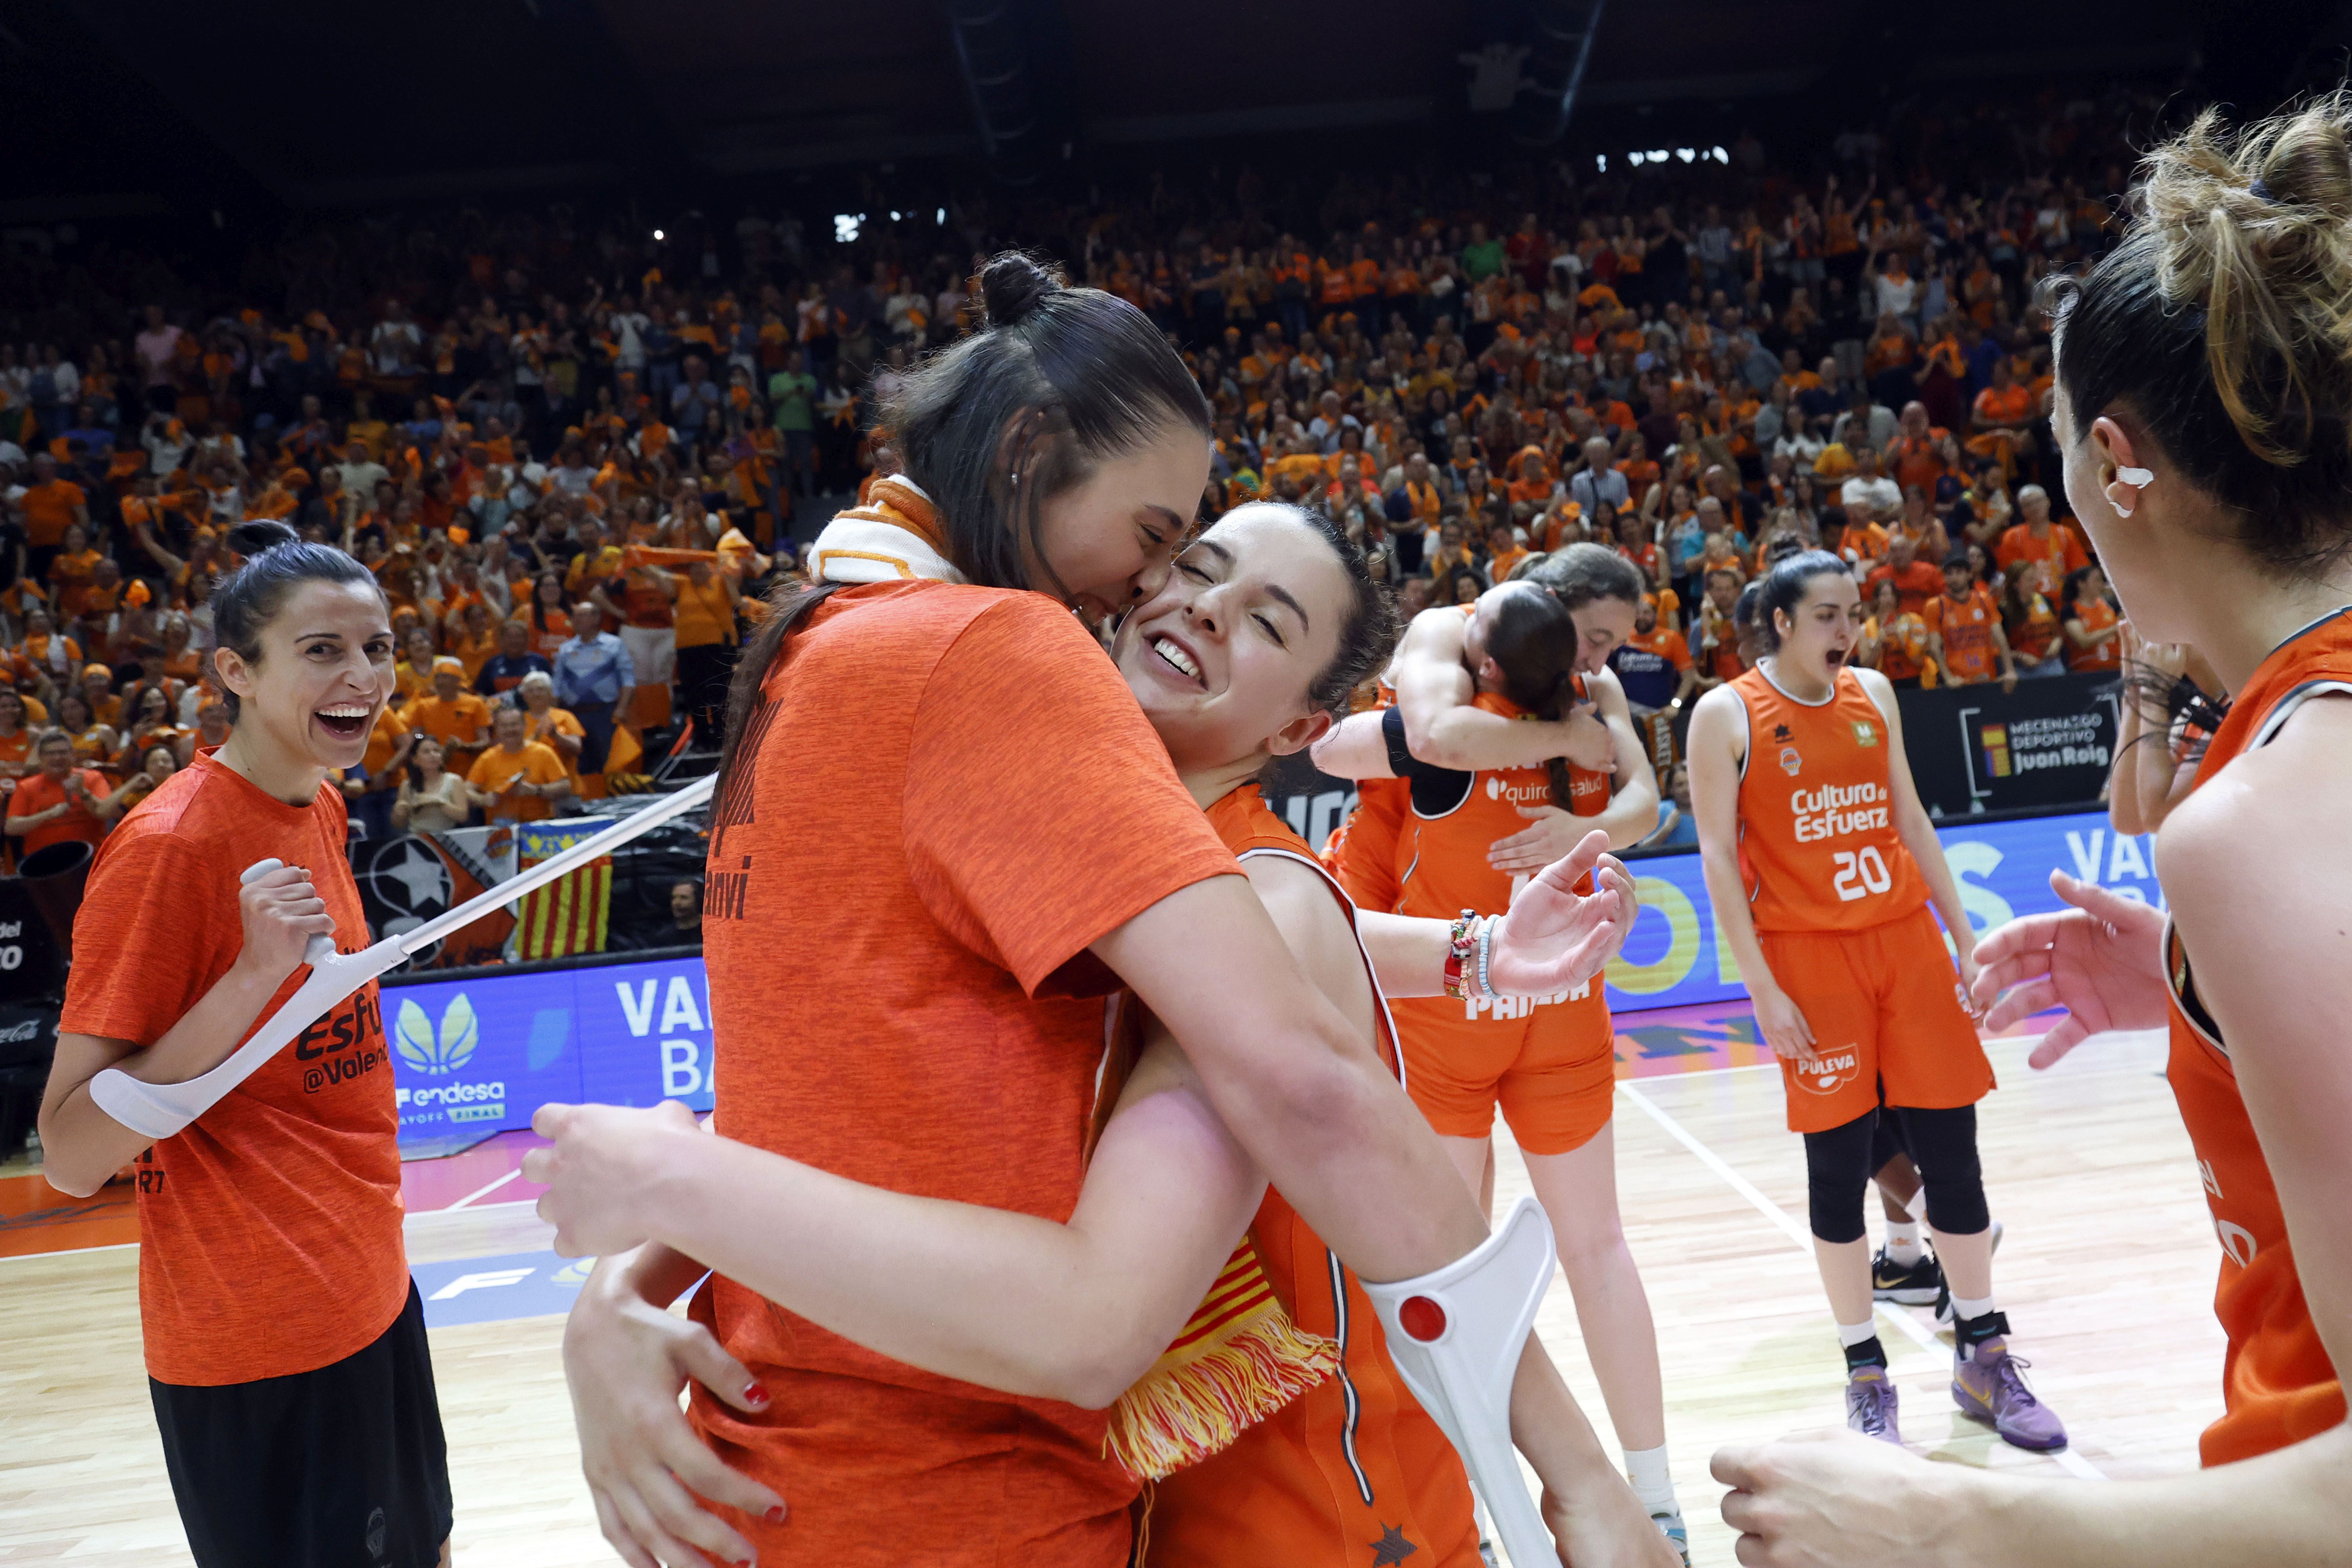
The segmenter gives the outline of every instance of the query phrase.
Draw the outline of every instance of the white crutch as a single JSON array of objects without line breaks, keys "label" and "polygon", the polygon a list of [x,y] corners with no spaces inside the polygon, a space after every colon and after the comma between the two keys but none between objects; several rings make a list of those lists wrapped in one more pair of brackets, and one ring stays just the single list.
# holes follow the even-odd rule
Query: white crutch
[{"label": "white crutch", "polygon": [[1409,1389],[1453,1442],[1516,1568],[1535,1568],[1559,1561],[1554,1541],[1522,1479],[1508,1425],[1515,1373],[1557,1262],[1553,1231],[1544,1211],[1532,1197],[1521,1197],[1486,1243],[1451,1264],[1420,1278],[1383,1284],[1363,1283],[1386,1331],[1390,1352]]},{"label": "white crutch", "polygon": [[[644,835],[709,799],[717,780],[712,774],[665,798],[415,929],[385,938],[357,953],[340,954],[328,935],[312,936],[305,951],[310,975],[253,1036],[219,1065],[195,1079],[177,1083],[151,1083],[112,1068],[100,1071],[90,1083],[90,1097],[109,1116],[134,1131],[158,1140],[179,1133],[327,1012],[369,982],[459,929]],[[240,879],[247,883],[281,865],[272,858],[248,868]]]}]

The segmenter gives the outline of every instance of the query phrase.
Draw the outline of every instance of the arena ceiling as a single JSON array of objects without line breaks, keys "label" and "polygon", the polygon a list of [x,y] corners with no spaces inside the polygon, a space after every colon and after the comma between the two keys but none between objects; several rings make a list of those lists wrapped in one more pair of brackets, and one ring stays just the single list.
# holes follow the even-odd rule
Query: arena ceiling
[{"label": "arena ceiling", "polygon": [[[1477,71],[1465,58],[1526,34],[1532,14],[1575,12],[1592,0],[1355,0],[1346,6],[1277,0],[411,0],[389,10],[261,0],[215,8],[164,0],[0,0],[0,79],[20,130],[0,222],[353,205],[591,185],[657,186],[986,152],[988,40],[954,24],[1014,27],[1027,45],[1020,119],[1058,151],[1297,134],[1463,120]],[[2275,0],[2258,13],[2180,0],[1974,0],[1959,35],[1948,9],[1839,0],[1604,0],[1578,104],[1579,116],[1838,94],[1850,100],[1915,80],[2197,68],[2222,96],[2257,97],[2342,68],[2352,28],[2348,0]]]}]

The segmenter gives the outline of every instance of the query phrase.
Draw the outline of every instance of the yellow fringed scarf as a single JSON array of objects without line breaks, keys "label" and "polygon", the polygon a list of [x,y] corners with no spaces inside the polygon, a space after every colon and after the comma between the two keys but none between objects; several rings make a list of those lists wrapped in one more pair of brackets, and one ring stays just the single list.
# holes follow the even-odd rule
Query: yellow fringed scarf
[{"label": "yellow fringed scarf", "polygon": [[[1104,1453],[1141,1481],[1155,1481],[1224,1449],[1246,1429],[1331,1375],[1340,1364],[1337,1342],[1303,1331],[1293,1322],[1265,1277],[1251,1239],[1243,1237],[1202,1301],[1168,1348],[1114,1405],[1105,1438]],[[1140,1050],[1140,1006],[1122,996],[1114,1022],[1087,1150],[1089,1153]]]}]

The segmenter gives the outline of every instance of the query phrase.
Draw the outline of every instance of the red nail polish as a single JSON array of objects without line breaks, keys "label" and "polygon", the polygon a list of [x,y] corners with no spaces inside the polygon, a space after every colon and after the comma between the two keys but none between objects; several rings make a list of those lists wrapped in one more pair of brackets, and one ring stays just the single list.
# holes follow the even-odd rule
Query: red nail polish
[{"label": "red nail polish", "polygon": [[764,1405],[770,1402],[770,1395],[761,1384],[755,1382],[748,1383],[744,1391],[744,1397],[751,1403],[756,1405]]},{"label": "red nail polish", "polygon": [[767,1510],[764,1517],[770,1523],[780,1523],[784,1521],[786,1510],[782,1505],[775,1505]]}]

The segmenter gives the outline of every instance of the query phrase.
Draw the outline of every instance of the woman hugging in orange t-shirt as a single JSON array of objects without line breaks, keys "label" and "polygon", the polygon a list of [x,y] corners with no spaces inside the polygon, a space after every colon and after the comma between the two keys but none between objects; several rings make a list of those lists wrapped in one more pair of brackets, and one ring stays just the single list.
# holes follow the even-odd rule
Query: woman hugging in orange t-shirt
[{"label": "woman hugging in orange t-shirt", "polygon": [[[740,1559],[753,1551],[852,1561],[887,1530],[893,1552],[957,1568],[1013,1559],[1113,1568],[1130,1555],[1136,1479],[1103,1457],[1108,1417],[1047,1393],[1002,1394],[862,1343],[883,1324],[826,1305],[786,1237],[803,1179],[821,1171],[907,1194],[1059,1220],[1076,1209],[1105,1033],[1102,997],[1123,983],[1168,1027],[1235,1139],[1344,1264],[1374,1279],[1411,1280],[1465,1254],[1481,1234],[1476,1208],[1397,1083],[1297,963],[1083,624],[1157,595],[1209,475],[1210,416],[1194,382],[1147,318],[1107,294],[1063,288],[1023,258],[1002,257],[983,279],[990,326],[908,377],[884,412],[904,467],[828,526],[808,554],[818,585],[781,601],[745,650],[731,695],[705,928],[721,1142],[677,1125],[675,1112],[551,1108],[541,1112],[563,1245],[635,1253],[602,1264],[574,1319],[575,1387],[602,1517],[634,1552],[650,1533]],[[1551,1374],[1521,1379],[1528,1434],[1578,1485],[1577,1523],[1622,1543],[1654,1533]],[[651,1393],[683,1352],[636,1307],[671,1300],[709,1265],[692,1315],[745,1376],[702,1384],[689,1418],[709,1459],[682,1479],[729,1512],[705,1512],[672,1479],[683,1434]],[[650,1149],[687,1204],[649,1216],[634,1183],[606,1177]],[[1276,602],[1231,631],[1299,638]],[[1178,1295],[1178,1325],[1218,1271],[1216,1258]],[[858,996],[856,1049],[844,1049],[841,996]],[[1205,701],[1199,719],[1214,727],[1231,709]]]}]

